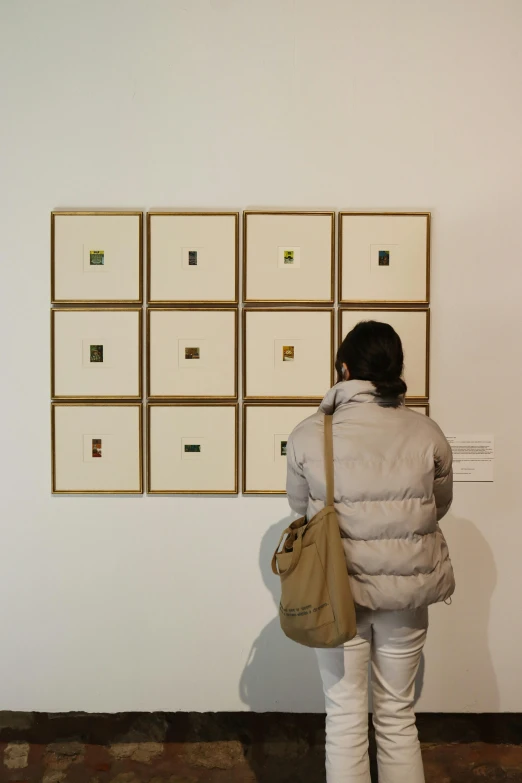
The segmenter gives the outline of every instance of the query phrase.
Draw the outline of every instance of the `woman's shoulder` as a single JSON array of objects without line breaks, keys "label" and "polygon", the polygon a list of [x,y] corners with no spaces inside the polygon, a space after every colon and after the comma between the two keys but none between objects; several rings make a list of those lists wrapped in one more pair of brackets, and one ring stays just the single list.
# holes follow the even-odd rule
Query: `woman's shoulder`
[{"label": "woman's shoulder", "polygon": [[320,411],[316,411],[315,413],[307,417],[297,424],[292,431],[288,439],[295,443],[305,439],[317,432],[321,432],[324,425],[324,416]]},{"label": "woman's shoulder", "polygon": [[403,406],[401,410],[418,432],[422,433],[428,438],[437,442],[443,441],[446,444],[446,438],[441,428],[435,420],[429,416],[414,410],[407,406]]}]

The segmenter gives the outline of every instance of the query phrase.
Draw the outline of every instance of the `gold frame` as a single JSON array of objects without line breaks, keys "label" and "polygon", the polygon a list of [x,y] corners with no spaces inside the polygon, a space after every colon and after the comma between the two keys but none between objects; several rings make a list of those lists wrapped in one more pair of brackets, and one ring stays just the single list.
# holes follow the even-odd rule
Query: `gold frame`
[{"label": "gold frame", "polygon": [[[333,306],[335,301],[335,211],[277,210],[248,210],[243,212],[243,278],[242,287],[243,303],[248,306],[259,304],[286,304],[324,306],[325,308]],[[247,220],[249,215],[284,215],[293,216],[302,215],[311,217],[316,216],[331,217],[331,275],[330,300],[288,299],[247,299]]]},{"label": "gold frame", "polygon": [[335,308],[318,308],[318,307],[303,309],[284,307],[279,308],[275,307],[244,307],[242,311],[242,386],[243,400],[246,402],[262,402],[266,401],[283,402],[289,402],[298,401],[315,403],[321,401],[322,396],[306,397],[307,396],[288,397],[269,396],[247,395],[247,366],[246,357],[247,353],[246,330],[247,314],[250,312],[256,313],[265,312],[274,312],[281,313],[285,312],[296,313],[310,313],[314,312],[323,313],[329,313],[331,322],[330,337],[331,341],[330,352],[331,356],[330,363],[331,367],[330,372],[330,388],[334,383],[334,371],[335,331]]},{"label": "gold frame", "polygon": [[[343,211],[338,214],[338,232],[339,236],[338,249],[338,301],[340,306],[349,305],[363,305],[375,307],[383,306],[387,304],[404,307],[411,306],[415,307],[422,306],[426,307],[430,305],[431,283],[431,212],[364,212]],[[426,230],[426,298],[422,300],[365,300],[343,299],[342,294],[343,248],[343,217],[364,216],[377,217],[381,216],[400,217],[425,217],[427,221]]]},{"label": "gold frame", "polygon": [[[189,305],[194,308],[213,305],[230,306],[239,306],[239,223],[240,211],[190,211],[184,210],[182,211],[152,211],[146,213],[147,223],[147,297],[146,304],[150,306],[159,305],[166,305],[186,307]],[[234,300],[156,300],[151,299],[151,283],[152,267],[151,244],[151,217],[160,216],[172,217],[179,216],[212,216],[235,217],[235,273]]]},{"label": "gold frame", "polygon": [[[51,215],[51,303],[59,305],[64,304],[97,304],[101,306],[111,304],[143,305],[143,211],[71,211],[53,210]],[[124,216],[130,217],[135,216],[139,216],[139,271],[138,269],[139,280],[138,299],[116,299],[112,300],[76,299],[56,299],[55,294],[56,273],[55,266],[55,216],[107,216],[111,217]]]},{"label": "gold frame", "polygon": [[[199,401],[210,400],[218,400],[232,402],[237,402],[239,390],[238,354],[239,336],[239,312],[237,307],[192,308],[190,307],[147,307],[146,330],[146,343],[147,399],[154,400],[195,400]],[[231,396],[216,396],[208,395],[204,396],[174,395],[151,395],[150,391],[151,377],[150,369],[151,361],[150,338],[151,327],[150,324],[151,314],[155,312],[184,312],[229,312],[235,314],[234,323],[234,355],[235,359],[234,366],[234,384],[235,394]]]},{"label": "gold frame", "polygon": [[421,407],[426,409],[426,415],[429,419],[430,415],[430,403],[428,402],[412,402],[408,400],[404,405],[408,408],[417,407]]},{"label": "gold frame", "polygon": [[[143,394],[143,307],[124,308],[94,307],[71,308],[51,308],[51,399],[61,401],[72,401],[76,400],[84,402],[109,400],[136,401],[142,400]],[[138,358],[139,382],[139,387],[138,394],[134,395],[98,395],[94,396],[70,395],[57,395],[55,392],[55,314],[65,312],[87,312],[91,313],[102,312],[120,313],[125,312],[133,312],[138,313],[138,328],[139,354]]]},{"label": "gold frame", "polygon": [[[215,495],[234,496],[239,495],[239,402],[218,402],[212,403],[198,401],[196,402],[148,402],[146,415],[147,427],[147,447],[146,493],[150,495]],[[151,490],[151,410],[158,407],[176,408],[179,407],[209,407],[214,408],[225,407],[234,408],[235,412],[235,429],[234,438],[235,452],[234,465],[235,479],[234,490]]]},{"label": "gold frame", "polygon": [[[51,488],[52,494],[80,495],[87,494],[101,494],[105,495],[109,494],[142,495],[144,491],[143,438],[143,406],[142,402],[96,402],[92,403],[74,402],[51,402]],[[55,411],[57,407],[88,407],[92,408],[101,407],[139,407],[139,490],[56,490],[56,442],[55,419]]]},{"label": "gold frame", "polygon": [[301,401],[295,403],[287,401],[279,402],[246,402],[243,404],[242,421],[242,495],[286,495],[286,490],[247,490],[247,472],[246,459],[247,455],[246,446],[246,435],[247,409],[251,407],[256,408],[272,408],[287,407],[291,408],[302,407],[314,407],[314,403]]},{"label": "gold frame", "polygon": [[423,396],[406,396],[406,402],[410,404],[417,403],[423,405],[429,401],[430,391],[430,345],[431,323],[431,312],[429,308],[425,307],[383,306],[379,307],[375,306],[369,306],[363,307],[354,304],[354,305],[339,307],[338,314],[338,346],[341,345],[343,338],[342,323],[343,317],[343,312],[356,311],[379,312],[405,312],[412,313],[414,312],[425,313],[426,317],[426,361],[425,380],[426,394]]}]

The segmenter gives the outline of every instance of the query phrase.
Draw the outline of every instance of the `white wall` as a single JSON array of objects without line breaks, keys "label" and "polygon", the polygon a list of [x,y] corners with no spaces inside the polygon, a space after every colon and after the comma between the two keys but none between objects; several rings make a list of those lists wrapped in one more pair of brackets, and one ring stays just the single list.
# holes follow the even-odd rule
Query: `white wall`
[{"label": "white wall", "polygon": [[453,607],[434,608],[420,710],[522,711],[521,643],[522,541],[520,358],[522,268],[521,187],[522,2],[515,0],[45,0],[0,0],[1,119],[1,189],[2,479],[0,533],[0,710],[321,710],[322,704],[314,656],[280,638],[267,560],[288,510],[285,499],[54,497],[50,495],[49,396],[49,212],[54,208],[250,207],[431,209],[433,214],[433,276],[432,413],[447,431],[493,431],[498,441],[497,480],[493,485],[457,485],[454,511],[445,524],[459,584]]}]

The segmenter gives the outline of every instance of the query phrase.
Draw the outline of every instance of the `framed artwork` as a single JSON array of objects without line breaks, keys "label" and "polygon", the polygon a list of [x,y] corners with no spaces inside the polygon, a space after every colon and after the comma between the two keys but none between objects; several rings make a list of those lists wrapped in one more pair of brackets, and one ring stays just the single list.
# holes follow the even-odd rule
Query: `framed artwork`
[{"label": "framed artwork", "polygon": [[430,263],[430,213],[366,213],[340,212],[339,217],[339,299],[341,303],[406,304],[428,305],[429,301]]},{"label": "framed artwork", "polygon": [[419,404],[415,403],[416,404],[406,403],[406,407],[421,414],[429,417],[430,413],[430,407],[428,403],[423,404]]},{"label": "framed artwork", "polygon": [[143,212],[76,212],[54,211],[51,215],[51,300],[55,304],[87,303],[110,304],[120,303],[139,304],[143,299]]},{"label": "framed artwork", "polygon": [[141,494],[143,490],[142,421],[142,403],[97,403],[91,404],[69,403],[53,403],[51,407],[52,431],[52,492],[56,494],[66,493],[71,494]]},{"label": "framed artwork", "polygon": [[242,488],[244,494],[285,494],[287,469],[286,450],[288,437],[297,424],[317,412],[317,406],[311,406],[305,403],[272,405],[253,403],[246,403],[243,407],[243,447]]},{"label": "framed artwork", "polygon": [[423,402],[429,398],[429,351],[430,329],[430,315],[429,310],[419,308],[413,309],[388,308],[376,309],[362,309],[344,308],[340,310],[339,325],[339,345],[353,326],[362,321],[378,321],[388,323],[394,328],[401,338],[403,346],[405,365],[404,377],[408,387],[407,399],[415,399]]},{"label": "framed artwork", "polygon": [[276,212],[246,211],[244,215],[243,244],[243,296],[245,303],[273,303],[277,302],[294,303],[333,304],[334,294],[334,212]]},{"label": "framed artwork", "polygon": [[221,403],[212,405],[171,403],[153,403],[148,405],[148,458],[147,491],[152,494],[238,494],[238,405]]},{"label": "framed artwork", "polygon": [[181,308],[177,309],[154,308],[147,311],[147,366],[148,396],[152,398],[206,398],[237,399],[238,389],[238,357],[237,353],[238,335],[238,312],[236,308],[196,309]]},{"label": "framed artwork", "polygon": [[77,308],[73,309],[55,309],[51,311],[51,396],[56,399],[141,399],[142,393],[142,309]]},{"label": "framed artwork", "polygon": [[243,393],[245,399],[320,400],[333,383],[333,311],[325,309],[298,310],[257,308],[243,310]]},{"label": "framed artwork", "polygon": [[147,268],[148,288],[148,303],[153,304],[238,304],[239,241],[239,212],[151,212],[147,214],[148,228],[148,264]]}]

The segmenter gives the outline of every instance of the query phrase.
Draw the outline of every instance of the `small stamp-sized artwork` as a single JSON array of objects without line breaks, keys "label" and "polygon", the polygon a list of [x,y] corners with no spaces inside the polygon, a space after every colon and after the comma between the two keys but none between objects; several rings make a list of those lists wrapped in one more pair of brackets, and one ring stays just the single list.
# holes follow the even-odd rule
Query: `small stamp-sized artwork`
[{"label": "small stamp-sized artwork", "polygon": [[185,359],[188,360],[199,360],[200,358],[200,348],[198,347],[186,347],[185,350]]},{"label": "small stamp-sized artwork", "polygon": [[92,458],[102,458],[102,438],[92,438]]},{"label": "small stamp-sized artwork", "polygon": [[90,345],[89,355],[90,359],[90,363],[103,363],[104,347],[103,345],[94,345]]},{"label": "small stamp-sized artwork", "polygon": [[287,445],[289,437],[289,433],[274,433],[274,449],[273,454],[274,458],[274,462],[279,466],[278,469],[281,469],[281,462],[283,459],[286,463],[287,453]]},{"label": "small stamp-sized artwork", "polygon": [[282,356],[283,362],[289,362],[295,360],[295,346],[282,346]]},{"label": "small stamp-sized artwork", "polygon": [[104,266],[104,250],[90,250],[89,255],[89,262],[90,266]]},{"label": "small stamp-sized artwork", "polygon": [[196,250],[189,250],[188,253],[188,265],[191,266],[197,266],[198,264],[198,251]]},{"label": "small stamp-sized artwork", "polygon": [[199,444],[193,443],[195,444],[184,444],[184,452],[187,453],[201,453],[201,444]]},{"label": "small stamp-sized artwork", "polygon": [[390,251],[388,250],[379,250],[378,255],[378,262],[379,266],[386,266],[386,267],[390,265]]},{"label": "small stamp-sized artwork", "polygon": [[[279,269],[295,270],[301,267],[301,249],[299,246],[281,245],[277,245],[277,264]],[[275,253],[274,255],[274,262],[275,260]]]}]

